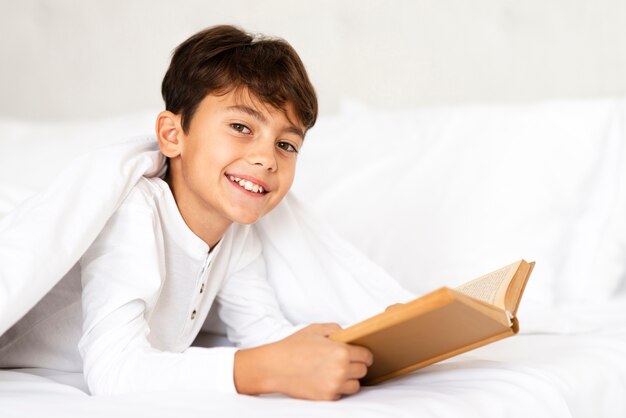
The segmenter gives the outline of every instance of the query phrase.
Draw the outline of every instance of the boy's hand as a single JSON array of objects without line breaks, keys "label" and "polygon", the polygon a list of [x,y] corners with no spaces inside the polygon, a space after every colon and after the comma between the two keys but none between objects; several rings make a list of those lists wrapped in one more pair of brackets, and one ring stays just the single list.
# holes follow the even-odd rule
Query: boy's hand
[{"label": "boy's hand", "polygon": [[333,341],[326,337],[332,333],[342,329],[338,324],[313,324],[277,342],[236,352],[234,372],[235,385],[239,393],[254,394],[277,392],[296,398],[316,400],[338,400],[341,396],[357,393],[360,389],[359,379],[364,377],[373,360],[372,353],[366,348]]}]

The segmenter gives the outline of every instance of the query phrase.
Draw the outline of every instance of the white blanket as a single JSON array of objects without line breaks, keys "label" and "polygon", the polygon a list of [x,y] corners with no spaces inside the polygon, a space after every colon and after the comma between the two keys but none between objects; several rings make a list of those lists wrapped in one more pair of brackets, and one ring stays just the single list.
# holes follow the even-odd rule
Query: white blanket
[{"label": "white blanket", "polygon": [[[162,172],[165,161],[152,137],[138,138],[84,155],[73,162],[44,190],[23,203],[0,222],[0,335],[5,331],[41,299],[76,262],[97,236],[109,218],[141,176],[155,176]],[[333,233],[304,209],[293,196],[288,196],[275,210],[255,225],[263,243],[269,281],[274,288],[286,318],[295,323],[320,322],[338,322],[344,326],[381,311],[386,305],[411,299],[413,295]]]}]

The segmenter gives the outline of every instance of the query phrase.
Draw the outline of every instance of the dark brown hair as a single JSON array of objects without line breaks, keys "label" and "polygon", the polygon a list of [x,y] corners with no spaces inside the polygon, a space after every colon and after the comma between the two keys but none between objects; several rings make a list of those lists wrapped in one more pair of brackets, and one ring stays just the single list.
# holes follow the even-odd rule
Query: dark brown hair
[{"label": "dark brown hair", "polygon": [[303,64],[296,52],[287,42],[281,39],[250,35],[233,26],[223,25],[206,29],[190,37],[176,48],[162,83],[162,93],[166,109],[181,116],[183,130],[187,132],[192,118],[200,102],[209,94],[225,94],[231,91],[245,88],[262,102],[284,111],[287,103],[291,103],[299,121],[307,129],[313,126],[317,118],[318,107],[315,91],[308,77]]}]

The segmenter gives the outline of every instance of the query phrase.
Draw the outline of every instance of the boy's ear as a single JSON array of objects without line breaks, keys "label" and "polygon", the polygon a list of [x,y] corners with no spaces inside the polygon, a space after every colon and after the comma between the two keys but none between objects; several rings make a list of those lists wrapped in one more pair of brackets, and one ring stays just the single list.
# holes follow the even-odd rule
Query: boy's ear
[{"label": "boy's ear", "polygon": [[168,111],[163,111],[157,116],[156,123],[156,135],[158,140],[160,151],[166,156],[170,158],[177,157],[181,152],[183,132],[180,122],[180,116]]}]

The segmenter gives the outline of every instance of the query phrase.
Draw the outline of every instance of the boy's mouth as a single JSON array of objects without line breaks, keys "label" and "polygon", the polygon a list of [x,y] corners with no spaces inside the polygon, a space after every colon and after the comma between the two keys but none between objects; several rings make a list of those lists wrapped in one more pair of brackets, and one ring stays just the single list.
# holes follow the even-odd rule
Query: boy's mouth
[{"label": "boy's mouth", "polygon": [[261,195],[267,194],[268,190],[262,186],[250,180],[227,174],[226,177],[233,183],[234,183],[243,189],[249,192],[254,193]]}]

